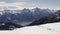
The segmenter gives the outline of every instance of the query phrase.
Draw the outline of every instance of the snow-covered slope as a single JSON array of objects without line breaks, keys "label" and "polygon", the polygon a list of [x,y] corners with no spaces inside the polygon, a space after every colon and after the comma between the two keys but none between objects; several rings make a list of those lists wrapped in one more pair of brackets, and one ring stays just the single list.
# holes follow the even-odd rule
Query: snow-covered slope
[{"label": "snow-covered slope", "polygon": [[31,26],[25,27],[11,31],[0,31],[1,34],[60,34],[60,22],[56,23],[48,24],[36,26]]}]

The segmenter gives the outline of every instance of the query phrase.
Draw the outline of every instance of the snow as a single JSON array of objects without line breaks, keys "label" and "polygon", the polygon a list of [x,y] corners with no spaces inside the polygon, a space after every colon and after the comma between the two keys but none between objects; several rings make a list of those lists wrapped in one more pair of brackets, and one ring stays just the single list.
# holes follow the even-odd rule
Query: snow
[{"label": "snow", "polygon": [[48,24],[43,25],[33,26],[29,26],[21,28],[15,30],[9,31],[0,31],[1,34],[60,34],[60,22],[56,23]]}]

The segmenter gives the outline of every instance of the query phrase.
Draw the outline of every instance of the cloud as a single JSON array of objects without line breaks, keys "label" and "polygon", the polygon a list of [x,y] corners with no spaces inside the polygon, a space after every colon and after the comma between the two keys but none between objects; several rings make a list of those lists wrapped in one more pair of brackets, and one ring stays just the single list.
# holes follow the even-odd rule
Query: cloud
[{"label": "cloud", "polygon": [[[48,0],[45,1],[42,1],[42,0],[10,0],[10,1],[9,0],[0,0],[0,9],[3,9],[3,8],[9,8],[9,9],[23,9],[23,8],[35,8],[35,7],[44,8],[45,9],[45,8],[50,8],[50,9],[60,9],[60,4],[59,3],[57,3],[58,1],[55,0],[54,2],[53,1],[51,2],[51,0],[50,0],[50,2]],[[56,3],[55,3],[56,2]]]},{"label": "cloud", "polygon": [[35,6],[35,4],[28,3],[24,2],[18,2],[12,3],[0,2],[0,9],[3,8],[1,9],[5,8],[14,9],[18,9],[27,8],[31,8]]},{"label": "cloud", "polygon": [[[28,2],[33,1],[31,0],[0,0],[1,1],[3,1],[9,3],[20,2]],[[33,0],[34,1],[36,0]]]}]

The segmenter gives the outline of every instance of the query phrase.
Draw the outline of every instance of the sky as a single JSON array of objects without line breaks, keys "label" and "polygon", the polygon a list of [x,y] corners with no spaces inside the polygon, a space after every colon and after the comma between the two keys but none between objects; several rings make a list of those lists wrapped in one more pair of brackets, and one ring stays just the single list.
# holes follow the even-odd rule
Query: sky
[{"label": "sky", "polygon": [[11,9],[17,9],[30,8],[35,8],[36,7],[43,8],[56,9],[60,9],[60,3],[59,5],[60,1],[60,0],[0,0],[0,9],[4,9],[2,8],[8,9],[6,8]]}]

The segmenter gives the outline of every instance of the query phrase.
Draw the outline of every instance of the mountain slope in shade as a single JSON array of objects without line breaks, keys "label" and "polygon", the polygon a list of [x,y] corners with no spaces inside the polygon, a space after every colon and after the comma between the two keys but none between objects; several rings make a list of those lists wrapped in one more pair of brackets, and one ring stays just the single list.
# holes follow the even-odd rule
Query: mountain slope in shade
[{"label": "mountain slope in shade", "polygon": [[42,25],[37,26],[33,26],[25,27],[15,30],[11,31],[1,31],[3,32],[0,31],[1,34],[13,34],[11,33],[16,34],[60,34],[60,22],[56,23],[58,22],[55,23]]},{"label": "mountain slope in shade", "polygon": [[6,22],[2,23],[4,22],[0,22],[0,30],[13,30],[17,28],[21,28],[22,26],[14,23],[8,22],[4,23]]},{"label": "mountain slope in shade", "polygon": [[48,17],[42,18],[31,23],[30,25],[39,25],[43,24],[50,23],[60,22],[60,10],[59,10],[53,14],[52,15]]}]

